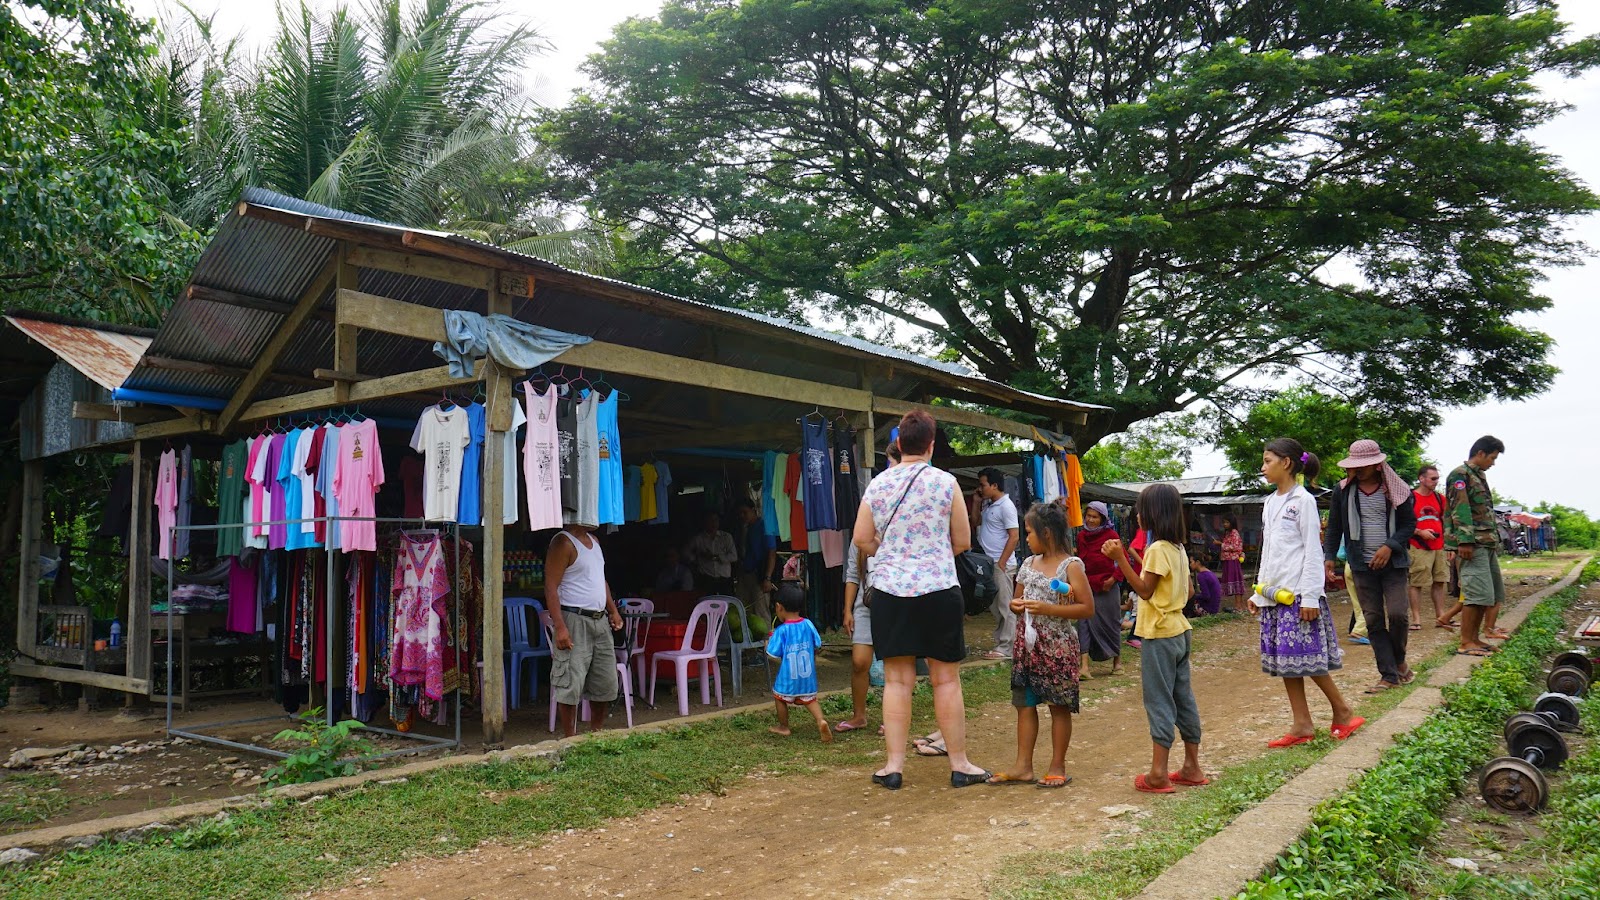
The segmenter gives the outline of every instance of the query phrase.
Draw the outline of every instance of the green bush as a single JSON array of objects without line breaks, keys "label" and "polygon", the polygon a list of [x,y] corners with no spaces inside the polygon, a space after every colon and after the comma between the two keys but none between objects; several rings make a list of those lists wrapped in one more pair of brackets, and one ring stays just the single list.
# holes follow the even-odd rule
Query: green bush
[{"label": "green bush", "polygon": [[[1578,593],[1571,587],[1537,606],[1502,649],[1477,668],[1465,684],[1444,689],[1446,705],[1404,737],[1350,790],[1320,805],[1302,838],[1278,858],[1273,875],[1250,883],[1239,896],[1242,900],[1407,898],[1406,870],[1441,824],[1440,814],[1472,770],[1493,755],[1504,720],[1532,700],[1532,681],[1542,672],[1543,662],[1558,647],[1564,609]],[[1600,848],[1600,836],[1588,832],[1573,837]],[[1582,575],[1585,583],[1600,575],[1600,564],[1591,564]],[[1600,870],[1600,850],[1585,865]]]},{"label": "green bush", "polygon": [[322,723],[323,709],[318,706],[301,715],[302,728],[284,730],[276,736],[276,740],[300,742],[306,746],[264,772],[264,779],[271,786],[311,782],[353,774],[360,770],[362,761],[376,752],[370,743],[352,736],[352,732],[364,728],[363,724],[355,720],[345,720],[330,726]]}]

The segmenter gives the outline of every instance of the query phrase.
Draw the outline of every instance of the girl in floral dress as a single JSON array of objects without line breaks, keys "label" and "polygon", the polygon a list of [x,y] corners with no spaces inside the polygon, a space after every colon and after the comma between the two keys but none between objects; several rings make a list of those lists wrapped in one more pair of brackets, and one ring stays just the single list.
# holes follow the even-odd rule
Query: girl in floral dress
[{"label": "girl in floral dress", "polygon": [[1242,567],[1244,552],[1242,536],[1237,527],[1236,520],[1231,516],[1224,516],[1222,522],[1223,537],[1220,545],[1221,568],[1220,573],[1223,593],[1227,601],[1231,602],[1233,611],[1241,614],[1247,612],[1249,608],[1246,598],[1250,593],[1245,582]]},{"label": "girl in floral dress", "polygon": [[[1075,621],[1094,615],[1094,601],[1083,562],[1069,553],[1067,513],[1060,504],[1035,504],[1026,516],[1028,546],[1033,555],[1019,570],[1011,609],[1022,616],[1013,648],[1012,677],[1013,704],[1018,714],[1018,756],[1012,768],[987,779],[991,785],[1037,784],[1041,788],[1062,788],[1071,780],[1065,773],[1064,758],[1071,740],[1071,715],[1079,710],[1079,678],[1081,651]],[[1053,753],[1046,777],[1035,781],[1033,759],[1038,733],[1040,704],[1050,705]],[[1071,591],[1061,595],[1052,588],[1053,579],[1067,583]]]}]

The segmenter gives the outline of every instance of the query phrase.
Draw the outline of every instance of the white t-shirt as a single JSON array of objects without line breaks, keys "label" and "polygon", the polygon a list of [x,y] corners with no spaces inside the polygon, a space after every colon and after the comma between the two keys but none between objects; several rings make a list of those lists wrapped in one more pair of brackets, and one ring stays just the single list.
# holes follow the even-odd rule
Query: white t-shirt
[{"label": "white t-shirt", "polygon": [[[1324,595],[1324,571],[1320,533],[1320,521],[1315,501],[1304,487],[1298,486],[1287,494],[1275,492],[1267,497],[1263,510],[1263,527],[1258,582],[1271,588],[1287,588],[1304,600],[1315,602]],[[1274,601],[1255,595],[1251,601],[1258,606],[1271,606]]]},{"label": "white t-shirt", "polygon": [[[309,461],[314,429],[306,429],[299,435],[292,464],[292,474],[300,482],[300,508],[297,515],[303,520],[299,526],[300,534],[315,534],[315,476],[308,473],[306,467]],[[296,511],[290,510],[289,515],[294,515]]]},{"label": "white t-shirt", "polygon": [[[519,518],[518,504],[519,500],[518,475],[520,460],[517,450],[516,434],[518,429],[526,423],[527,419],[521,404],[513,400],[511,405],[512,413],[512,426],[503,436],[504,450],[502,455],[503,481],[502,524],[515,524]],[[489,482],[485,477],[480,483],[485,485]],[[486,462],[488,454],[484,454]],[[482,524],[489,524],[485,520]]]},{"label": "white t-shirt", "polygon": [[1015,505],[1008,495],[1003,495],[996,501],[986,501],[980,512],[980,522],[978,532],[978,544],[983,552],[1003,568],[1010,569],[1012,560],[1003,561],[999,558],[1009,537],[1008,530],[1019,528],[1018,517]]},{"label": "white t-shirt", "polygon": [[456,522],[464,451],[470,440],[467,409],[456,406],[447,411],[434,406],[425,410],[419,418],[410,443],[412,449],[425,455],[423,488],[424,516],[429,521]]}]

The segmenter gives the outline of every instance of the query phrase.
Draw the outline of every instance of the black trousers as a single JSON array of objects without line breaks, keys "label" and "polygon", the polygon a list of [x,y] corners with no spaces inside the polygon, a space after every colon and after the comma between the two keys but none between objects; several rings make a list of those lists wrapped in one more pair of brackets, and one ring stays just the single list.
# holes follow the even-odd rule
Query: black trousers
[{"label": "black trousers", "polygon": [[1378,570],[1352,570],[1356,583],[1356,588],[1378,670],[1382,679],[1393,684],[1399,684],[1401,671],[1406,669],[1406,656],[1409,633],[1408,569],[1390,567]]}]

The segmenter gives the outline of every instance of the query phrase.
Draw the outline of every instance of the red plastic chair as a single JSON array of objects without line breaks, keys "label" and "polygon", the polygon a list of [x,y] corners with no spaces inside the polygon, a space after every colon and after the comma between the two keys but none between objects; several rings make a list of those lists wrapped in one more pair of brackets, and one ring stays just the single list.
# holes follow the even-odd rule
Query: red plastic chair
[{"label": "red plastic chair", "polygon": [[715,679],[717,706],[723,706],[721,674],[717,656],[718,643],[729,607],[725,599],[707,598],[698,603],[692,613],[680,649],[673,651],[658,651],[650,660],[649,704],[654,706],[659,666],[664,662],[672,662],[675,672],[675,690],[680,715],[688,716],[688,697],[689,667],[697,661],[700,665],[701,704],[710,705],[710,680]]}]

